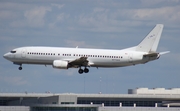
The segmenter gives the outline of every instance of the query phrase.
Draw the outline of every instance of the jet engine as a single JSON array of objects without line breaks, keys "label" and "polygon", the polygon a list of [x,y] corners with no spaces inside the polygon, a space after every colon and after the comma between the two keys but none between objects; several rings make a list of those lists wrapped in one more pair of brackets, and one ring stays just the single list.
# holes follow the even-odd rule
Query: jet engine
[{"label": "jet engine", "polygon": [[66,61],[58,60],[54,60],[53,63],[53,68],[64,69],[68,69],[68,62]]}]

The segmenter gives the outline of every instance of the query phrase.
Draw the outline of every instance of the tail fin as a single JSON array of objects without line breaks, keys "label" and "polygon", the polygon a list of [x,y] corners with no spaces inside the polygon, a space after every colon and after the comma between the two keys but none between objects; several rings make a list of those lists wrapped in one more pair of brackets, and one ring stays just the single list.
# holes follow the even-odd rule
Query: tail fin
[{"label": "tail fin", "polygon": [[136,51],[138,51],[152,53],[156,52],[159,42],[163,28],[163,24],[157,24],[154,28],[144,39],[138,46],[137,44]]}]

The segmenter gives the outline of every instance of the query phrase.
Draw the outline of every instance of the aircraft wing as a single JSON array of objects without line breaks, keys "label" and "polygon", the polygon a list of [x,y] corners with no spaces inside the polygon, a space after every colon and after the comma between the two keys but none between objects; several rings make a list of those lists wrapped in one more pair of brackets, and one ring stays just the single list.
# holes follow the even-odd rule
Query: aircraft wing
[{"label": "aircraft wing", "polygon": [[69,65],[73,67],[74,66],[88,66],[88,62],[89,62],[87,59],[87,57],[80,57],[80,58],[70,61],[69,60]]}]

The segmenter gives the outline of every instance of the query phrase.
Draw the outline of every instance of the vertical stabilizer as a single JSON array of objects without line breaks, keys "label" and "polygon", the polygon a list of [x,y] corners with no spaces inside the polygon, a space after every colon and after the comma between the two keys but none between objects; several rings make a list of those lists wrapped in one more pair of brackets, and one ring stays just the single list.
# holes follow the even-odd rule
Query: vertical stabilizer
[{"label": "vertical stabilizer", "polygon": [[154,28],[143,40],[136,48],[136,51],[146,52],[151,53],[156,52],[159,42],[163,28],[163,24],[157,24]]}]

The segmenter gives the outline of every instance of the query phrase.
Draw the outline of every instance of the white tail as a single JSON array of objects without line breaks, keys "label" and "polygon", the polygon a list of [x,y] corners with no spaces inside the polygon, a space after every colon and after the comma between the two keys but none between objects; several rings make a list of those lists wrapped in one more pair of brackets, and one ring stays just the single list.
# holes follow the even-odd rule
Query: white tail
[{"label": "white tail", "polygon": [[157,24],[154,28],[143,40],[140,44],[136,46],[136,51],[138,51],[152,53],[156,52],[159,42],[163,28],[163,24]]}]

